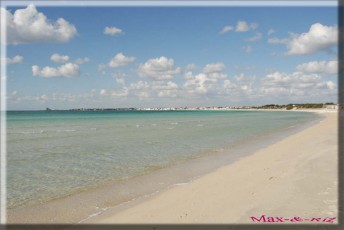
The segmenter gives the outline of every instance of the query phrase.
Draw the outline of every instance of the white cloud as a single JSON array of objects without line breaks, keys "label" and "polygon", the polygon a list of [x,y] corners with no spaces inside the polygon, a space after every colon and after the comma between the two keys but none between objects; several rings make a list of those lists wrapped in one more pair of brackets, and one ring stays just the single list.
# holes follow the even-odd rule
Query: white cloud
[{"label": "white cloud", "polygon": [[230,31],[235,30],[237,32],[246,32],[251,30],[255,30],[258,26],[258,24],[257,23],[253,23],[249,24],[247,22],[243,21],[238,21],[236,26],[235,27],[227,25],[223,27],[219,34],[224,34],[229,32]]},{"label": "white cloud", "polygon": [[338,73],[338,61],[333,60],[331,61],[314,61],[306,63],[301,64],[296,67],[296,70],[299,71],[306,73],[312,73],[325,74],[334,75]]},{"label": "white cloud", "polygon": [[121,31],[123,30],[116,27],[105,27],[103,34],[104,32],[104,34],[113,36],[122,34],[125,32]]},{"label": "white cloud", "polygon": [[140,90],[145,89],[149,89],[150,87],[149,83],[148,82],[138,81],[139,82],[132,83],[130,84],[129,89]]},{"label": "white cloud", "polygon": [[82,57],[84,58],[77,58],[75,61],[76,64],[83,64],[88,62],[91,60],[87,57]]},{"label": "white cloud", "polygon": [[316,53],[323,51],[324,52],[333,52],[333,48],[337,45],[338,39],[338,31],[337,27],[333,26],[327,26],[320,23],[316,23],[310,26],[309,31],[301,34],[290,33],[290,37],[284,39],[272,38],[267,41],[274,44],[279,43],[286,44],[288,49],[286,55],[308,55]]},{"label": "white cloud", "polygon": [[174,68],[174,60],[161,56],[160,58],[150,59],[143,64],[140,65],[138,69],[138,75],[148,77],[154,80],[168,80],[173,78],[176,74],[180,73],[181,69],[178,67]]},{"label": "white cloud", "polygon": [[320,24],[321,23],[317,23],[312,25],[307,33],[303,33],[299,35],[297,34],[293,34],[291,39],[288,45],[289,50],[288,51],[288,55],[303,55],[312,54],[320,51],[324,51],[328,52],[337,44],[338,34],[337,28]]},{"label": "white cloud", "polygon": [[116,81],[118,84],[125,85],[125,79],[123,78],[116,78]]},{"label": "white cloud", "polygon": [[237,85],[231,81],[227,79],[223,81],[225,82],[224,83],[223,85],[224,89],[234,90],[237,89]]},{"label": "white cloud", "polygon": [[205,73],[218,72],[223,71],[225,69],[225,65],[222,63],[217,63],[213,64],[207,64],[203,69],[203,70]]},{"label": "white cloud", "polygon": [[165,82],[167,83],[163,82],[159,81],[161,82],[153,82],[151,87],[154,89],[163,90],[171,90],[178,89],[178,85],[175,83],[171,81]]},{"label": "white cloud", "polygon": [[129,91],[127,87],[123,87],[122,89],[114,90],[111,92],[111,96],[114,97],[126,97],[128,95]]},{"label": "white cloud", "polygon": [[127,75],[126,73],[122,72],[116,72],[111,75],[115,78],[115,79],[118,84],[125,85],[125,79],[124,79]]},{"label": "white cloud", "polygon": [[337,87],[335,83],[331,81],[323,81],[320,75],[316,74],[305,74],[301,72],[294,72],[290,74],[277,71],[269,74],[262,79],[262,87],[259,89],[263,92],[265,96],[272,95],[277,97],[280,96],[313,96],[317,96],[324,94],[336,94],[336,89]]},{"label": "white cloud", "polygon": [[297,34],[292,34],[292,37],[288,45],[289,50],[288,51],[288,55],[301,55],[312,54],[320,51],[324,51],[328,52],[337,44],[338,32],[336,27],[327,26],[317,23],[312,25],[307,33],[303,33],[299,35]]},{"label": "white cloud", "polygon": [[132,57],[126,56],[122,53],[118,53],[108,62],[109,67],[116,68],[127,65],[135,60],[135,57]]},{"label": "white cloud", "polygon": [[56,53],[54,54],[50,57],[50,60],[55,61],[53,62],[63,63],[68,61],[69,60],[69,56],[65,55],[60,55]]},{"label": "white cloud", "polygon": [[24,58],[22,56],[18,55],[17,55],[12,58],[6,58],[6,64],[8,65],[21,63],[22,62]]},{"label": "white cloud", "polygon": [[226,78],[228,75],[224,73],[218,72],[212,72],[210,73],[206,73],[207,77],[210,79],[219,79]]},{"label": "white cloud", "polygon": [[45,94],[43,94],[39,96],[38,99],[38,100],[45,101],[49,99],[49,97]]},{"label": "white cloud", "polygon": [[38,12],[34,5],[30,4],[24,9],[20,9],[16,10],[13,14],[5,9],[1,7],[1,15],[6,15],[7,27],[7,42],[10,44],[16,44],[38,42],[68,42],[72,38],[77,35],[77,31],[74,25],[70,24],[69,22],[62,18],[57,19],[57,21],[53,22],[46,17],[43,13]]},{"label": "white cloud", "polygon": [[262,39],[262,34],[260,33],[256,33],[256,35],[254,35],[254,36],[247,39],[244,41],[250,42],[254,42],[259,40]]},{"label": "white cloud", "polygon": [[238,82],[243,82],[250,83],[255,81],[256,77],[255,75],[249,76],[246,75],[242,73],[239,75],[235,75],[233,78]]},{"label": "white cloud", "polygon": [[192,94],[196,93],[197,94],[205,94],[207,93],[209,89],[208,89],[212,82],[216,82],[216,80],[211,80],[207,78],[206,74],[202,73],[201,74],[195,75],[192,79],[188,79],[184,84],[183,86],[188,92],[188,93]]},{"label": "white cloud", "polygon": [[105,89],[101,89],[99,94],[101,95],[99,96],[106,96],[107,94],[107,90]]},{"label": "white cloud", "polygon": [[167,97],[171,98],[179,96],[178,95],[178,88],[179,88],[177,84],[171,81],[166,82],[168,83],[162,82],[153,82],[152,87],[152,89],[157,90],[157,96],[160,97]]},{"label": "white cloud", "polygon": [[177,97],[179,94],[179,86],[175,83],[171,81],[149,81],[151,82],[143,81],[137,81],[139,82],[134,82],[129,85],[127,89],[128,91],[128,95],[136,96],[140,98],[140,99],[145,98],[157,96],[158,97],[166,97],[164,98],[170,97],[168,98]]},{"label": "white cloud", "polygon": [[228,79],[224,80],[222,92],[223,94],[231,97],[236,99],[237,100],[241,98],[245,98],[252,97],[256,91],[256,89],[254,89],[254,85],[256,77],[255,75],[251,76],[248,76],[242,73],[239,75],[234,76],[232,81]]},{"label": "white cloud", "polygon": [[253,23],[249,24],[247,22],[243,21],[239,21],[237,22],[236,31],[239,32],[246,32],[250,30],[255,30],[258,26],[258,24],[257,23]]},{"label": "white cloud", "polygon": [[109,90],[105,89],[101,89],[99,92],[99,95],[103,97],[108,97],[108,96],[117,98],[122,97],[124,97],[128,95],[128,91],[129,92],[127,87],[124,87],[120,89]]},{"label": "white cloud", "polygon": [[217,85],[218,80],[215,78],[212,79],[208,77],[208,75],[204,73],[196,74],[198,75],[193,75],[191,71],[185,74],[185,77],[186,81],[183,85],[183,89],[187,91],[185,92],[192,96],[199,95],[211,94],[215,94],[217,93],[218,83]]},{"label": "white cloud", "polygon": [[234,29],[232,26],[224,26],[223,29],[218,33],[220,34],[224,34]]},{"label": "white cloud", "polygon": [[116,72],[112,74],[113,77],[118,78],[124,78],[128,75],[124,72]]},{"label": "white cloud", "polygon": [[71,63],[66,63],[56,68],[47,66],[42,68],[36,65],[32,66],[32,70],[33,76],[38,76],[47,78],[56,77],[71,77],[78,76],[80,72],[79,71],[79,67],[77,64]]},{"label": "white cloud", "polygon": [[183,85],[183,90],[186,92],[182,94],[184,95],[186,93],[193,97],[197,97],[201,95],[213,96],[218,95],[219,91],[221,87],[220,80],[229,77],[224,71],[225,67],[224,63],[214,63],[205,65],[202,72],[198,74],[194,75],[191,71],[185,73],[184,76],[185,82]]}]

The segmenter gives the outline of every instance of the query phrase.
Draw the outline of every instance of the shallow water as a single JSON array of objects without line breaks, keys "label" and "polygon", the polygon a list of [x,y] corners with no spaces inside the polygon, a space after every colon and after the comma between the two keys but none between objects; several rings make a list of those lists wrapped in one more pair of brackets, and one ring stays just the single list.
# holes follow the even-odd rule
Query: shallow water
[{"label": "shallow water", "polygon": [[212,153],[263,135],[277,133],[283,129],[307,122],[315,118],[316,114],[303,112],[263,111],[37,111],[33,112],[7,112],[7,162],[8,178],[7,184],[8,208],[23,207],[45,202],[90,189],[100,187],[114,180],[122,180],[147,173],[194,158]]}]

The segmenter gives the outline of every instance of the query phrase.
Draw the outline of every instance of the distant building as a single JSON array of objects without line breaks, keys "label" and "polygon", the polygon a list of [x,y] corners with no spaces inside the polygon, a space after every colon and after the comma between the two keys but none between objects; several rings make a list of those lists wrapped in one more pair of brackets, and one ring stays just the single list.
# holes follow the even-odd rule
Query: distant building
[{"label": "distant building", "polygon": [[[325,108],[331,110],[338,110],[339,106],[338,104],[332,104],[330,105],[325,105]],[[341,105],[341,110],[343,106],[344,105]]]}]

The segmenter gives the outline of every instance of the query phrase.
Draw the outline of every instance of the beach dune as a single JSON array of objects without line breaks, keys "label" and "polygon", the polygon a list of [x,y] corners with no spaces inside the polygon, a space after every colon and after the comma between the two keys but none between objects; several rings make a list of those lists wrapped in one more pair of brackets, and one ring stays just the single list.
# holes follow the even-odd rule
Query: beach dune
[{"label": "beach dune", "polygon": [[315,125],[284,139],[230,165],[222,167],[215,171],[196,179],[188,184],[176,185],[153,196],[139,199],[108,210],[101,215],[86,221],[90,223],[101,224],[144,224],[148,223],[163,224],[187,224],[191,223],[210,224],[252,223],[265,221],[283,223],[327,223],[337,222],[338,195],[337,191],[338,173],[337,113],[322,113],[326,117]]}]

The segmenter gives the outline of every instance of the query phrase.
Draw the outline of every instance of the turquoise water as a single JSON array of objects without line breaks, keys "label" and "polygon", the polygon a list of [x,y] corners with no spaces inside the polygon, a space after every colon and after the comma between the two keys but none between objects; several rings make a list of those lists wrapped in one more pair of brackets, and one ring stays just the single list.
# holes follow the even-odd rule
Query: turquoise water
[{"label": "turquoise water", "polygon": [[98,187],[115,180],[123,180],[190,159],[211,153],[221,148],[227,148],[238,143],[263,135],[279,131],[314,119],[317,115],[302,112],[264,111],[36,111],[32,112],[7,112],[7,169],[8,177],[7,182],[8,208],[31,205],[62,197],[92,188]]}]

